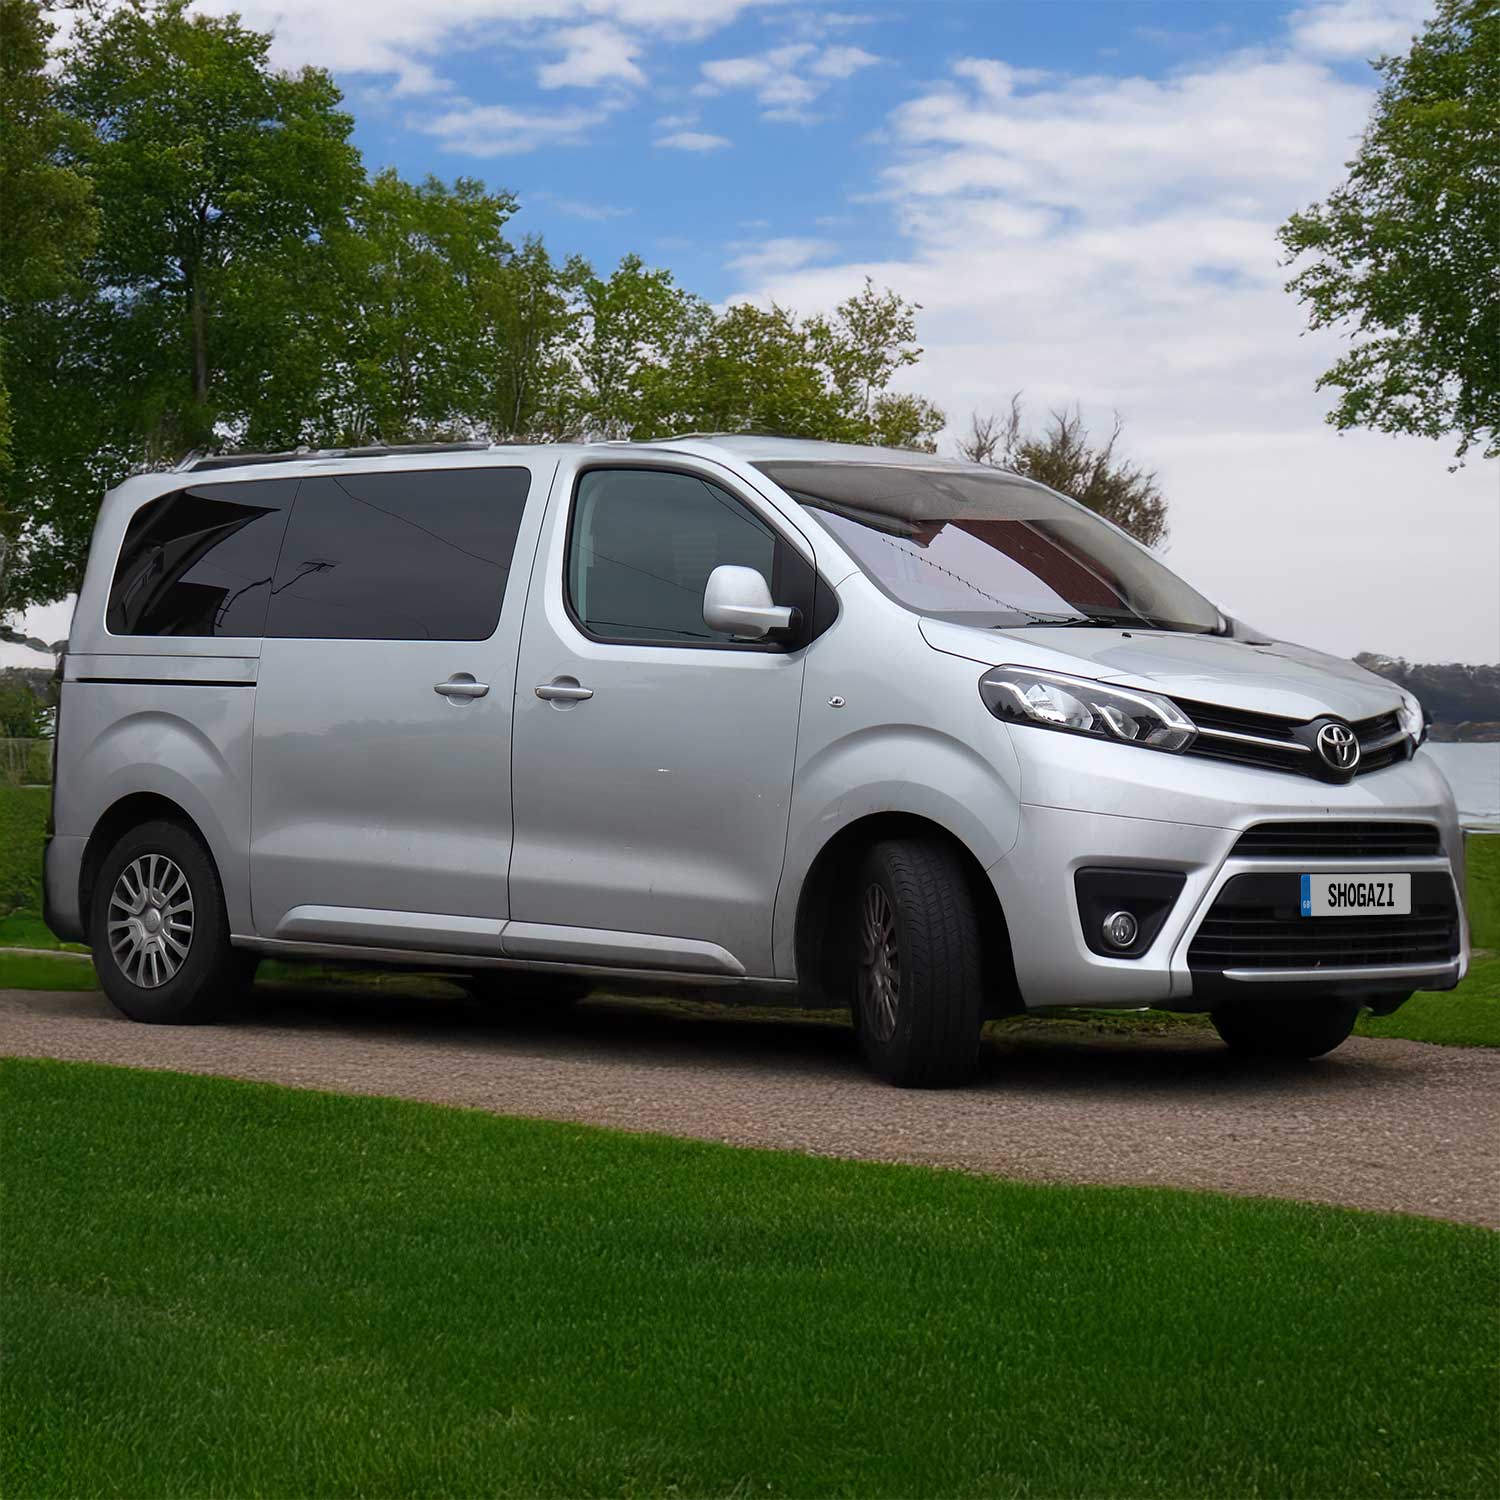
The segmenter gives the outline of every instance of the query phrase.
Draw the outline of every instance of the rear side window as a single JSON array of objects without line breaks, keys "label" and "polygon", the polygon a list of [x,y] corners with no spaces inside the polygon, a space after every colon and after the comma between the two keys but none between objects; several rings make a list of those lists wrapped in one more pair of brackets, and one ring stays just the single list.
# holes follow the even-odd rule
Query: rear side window
[{"label": "rear side window", "polygon": [[496,629],[530,482],[530,470],[515,467],[342,475],[303,480],[280,557],[265,634],[275,637],[406,640],[482,640]]},{"label": "rear side window", "polygon": [[605,641],[698,644],[726,644],[731,637],[710,631],[703,620],[704,591],[710,573],[719,565],[734,564],[758,570],[780,602],[803,604],[801,599],[780,599],[778,565],[786,550],[771,529],[725,491],[695,476],[665,471],[635,470],[590,470],[580,478],[572,517],[568,574],[569,599],[576,617],[587,633]]},{"label": "rear side window", "polygon": [[114,635],[161,636],[257,636],[262,633],[277,559],[297,481],[284,479],[188,487],[162,496],[139,509],[127,528],[106,608],[106,627]]}]

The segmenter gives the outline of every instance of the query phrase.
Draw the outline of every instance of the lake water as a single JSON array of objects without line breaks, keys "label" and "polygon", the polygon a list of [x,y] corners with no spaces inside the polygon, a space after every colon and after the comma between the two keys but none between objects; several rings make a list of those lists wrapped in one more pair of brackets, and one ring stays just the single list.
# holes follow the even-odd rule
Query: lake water
[{"label": "lake water", "polygon": [[1424,749],[1436,761],[1451,785],[1463,822],[1470,825],[1479,823],[1500,824],[1500,743],[1429,743]]}]

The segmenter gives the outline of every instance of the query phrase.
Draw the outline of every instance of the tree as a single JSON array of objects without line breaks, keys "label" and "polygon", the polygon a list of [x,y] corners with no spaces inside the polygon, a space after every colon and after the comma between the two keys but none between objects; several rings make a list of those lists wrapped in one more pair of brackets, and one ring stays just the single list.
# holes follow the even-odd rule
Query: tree
[{"label": "tree", "polygon": [[1117,414],[1109,438],[1101,445],[1094,445],[1078,408],[1051,412],[1047,428],[1040,434],[1025,432],[1020,394],[1016,394],[1005,417],[972,415],[969,435],[958,443],[960,452],[971,461],[1017,473],[1074,498],[1148,545],[1157,545],[1167,534],[1167,503],[1160,490],[1156,474],[1116,455],[1124,424]]},{"label": "tree", "polygon": [[497,301],[497,283],[510,248],[501,232],[516,203],[508,193],[490,194],[478,180],[459,178],[451,188],[431,176],[418,185],[405,182],[391,169],[372,179],[356,199],[348,226],[332,232],[332,254],[342,316],[342,345],[320,425],[324,440],[360,443],[397,442],[472,433],[485,412],[484,321]]},{"label": "tree", "polygon": [[150,453],[168,456],[221,441],[224,426],[242,419],[262,372],[267,319],[261,292],[339,226],[359,180],[359,156],[348,139],[353,119],[339,109],[340,94],[325,71],[307,68],[295,75],[272,71],[267,62],[270,35],[244,28],[237,19],[188,14],[189,0],[88,0],[66,56],[62,92],[73,114],[92,128],[81,158],[95,185],[104,220],[93,272],[114,306],[112,334],[129,366],[141,361],[132,390]]},{"label": "tree", "polygon": [[482,299],[481,355],[486,387],[483,409],[484,424],[493,437],[504,440],[558,441],[576,435],[581,418],[581,381],[573,352],[583,314],[572,295],[582,276],[581,263],[557,267],[540,239],[529,236],[485,288]]},{"label": "tree", "polygon": [[1477,442],[1488,457],[1500,454],[1500,0],[1438,0],[1436,14],[1405,57],[1388,57],[1375,64],[1385,80],[1348,179],[1323,202],[1292,216],[1279,232],[1290,261],[1312,257],[1286,285],[1308,308],[1311,328],[1346,326],[1354,344],[1318,381],[1342,393],[1329,418],[1333,425],[1456,439],[1458,460]]},{"label": "tree", "polygon": [[[37,0],[0,0],[0,225],[0,436],[0,605],[2,613],[22,560],[16,553],[26,515],[9,483],[15,468],[15,420],[11,397],[11,347],[26,347],[23,329],[39,308],[58,299],[69,289],[98,235],[98,216],[89,182],[67,160],[78,140],[75,123],[56,105],[53,82],[46,72],[48,46],[54,30]],[[35,429],[20,412],[22,448],[45,445],[53,435]]]}]

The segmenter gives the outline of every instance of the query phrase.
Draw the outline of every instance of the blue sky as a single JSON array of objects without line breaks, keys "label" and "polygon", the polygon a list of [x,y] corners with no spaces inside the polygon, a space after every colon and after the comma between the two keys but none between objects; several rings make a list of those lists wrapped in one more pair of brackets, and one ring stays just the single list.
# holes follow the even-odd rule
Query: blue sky
[{"label": "blue sky", "polygon": [[604,269],[632,249],[711,299],[776,299],[805,313],[830,308],[870,276],[919,303],[924,360],[906,379],[949,413],[948,449],[972,412],[1000,409],[1020,389],[1033,416],[1076,401],[1093,425],[1124,415],[1129,455],[1158,471],[1172,510],[1166,560],[1226,608],[1264,628],[1345,655],[1365,648],[1427,659],[1500,659],[1500,468],[1475,461],[1451,474],[1449,446],[1328,429],[1315,379],[1339,352],[1334,336],[1304,336],[1304,316],[1283,290],[1276,225],[1339,183],[1374,99],[1373,55],[1406,49],[1431,0],[878,0],[792,4],[777,0],[239,0],[197,0],[276,32],[275,61],[328,66],[344,89],[368,166],[482,179],[520,195],[514,233],[540,232],[557,253],[582,252]]},{"label": "blue sky", "polygon": [[[545,133],[460,131],[433,138],[424,110],[390,89],[390,79],[346,77],[360,146],[371,167],[393,165],[406,175],[470,173],[512,189],[522,201],[515,227],[607,266],[631,249],[673,268],[683,283],[716,300],[739,290],[744,275],[733,265],[766,239],[820,240],[822,262],[900,254],[900,228],[883,203],[871,201],[871,175],[883,153],[886,116],[966,57],[999,55],[1018,68],[1121,79],[1165,76],[1201,57],[1272,40],[1284,27],[1284,8],[1259,0],[1223,4],[1192,0],[1031,0],[909,0],[843,7],[747,6],[723,26],[697,38],[673,30],[652,37],[631,60],[646,80],[642,87],[542,85],[537,75],[560,60],[545,44],[547,26],[521,25],[514,40],[442,51],[434,62],[459,96],[550,120],[582,106],[607,117],[561,144]],[[736,86],[715,86],[703,69],[763,62],[765,77]],[[777,101],[775,90],[810,96],[791,105]]]}]

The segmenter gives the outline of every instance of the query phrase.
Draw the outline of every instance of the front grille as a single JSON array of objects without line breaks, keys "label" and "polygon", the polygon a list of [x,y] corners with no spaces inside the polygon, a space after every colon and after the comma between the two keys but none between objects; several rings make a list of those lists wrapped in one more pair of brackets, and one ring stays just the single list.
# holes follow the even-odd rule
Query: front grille
[{"label": "front grille", "polygon": [[[1219,705],[1178,699],[1180,706],[1192,719],[1200,732],[1185,754],[1324,779],[1347,781],[1351,776],[1331,771],[1314,748],[1318,729],[1327,719],[1297,720]],[[1413,751],[1409,737],[1402,731],[1396,712],[1390,712],[1353,722],[1350,726],[1360,742],[1361,757],[1352,775],[1359,776],[1407,759]]]},{"label": "front grille", "polygon": [[1432,824],[1385,821],[1332,821],[1259,823],[1240,836],[1231,853],[1236,857],[1332,859],[1373,859],[1438,856],[1442,851],[1439,830]]},{"label": "front grille", "polygon": [[1451,877],[1438,871],[1412,875],[1412,913],[1408,916],[1337,917],[1300,917],[1300,882],[1296,874],[1246,874],[1228,880],[1194,936],[1188,955],[1189,968],[1196,972],[1219,972],[1231,969],[1341,968],[1388,965],[1443,964],[1455,958],[1459,948],[1459,921]]}]

